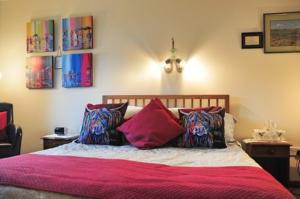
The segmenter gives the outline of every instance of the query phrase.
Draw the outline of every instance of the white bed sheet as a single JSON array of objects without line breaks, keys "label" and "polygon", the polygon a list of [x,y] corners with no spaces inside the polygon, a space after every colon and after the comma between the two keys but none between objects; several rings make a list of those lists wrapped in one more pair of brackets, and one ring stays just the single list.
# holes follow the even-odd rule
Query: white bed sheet
[{"label": "white bed sheet", "polygon": [[[236,144],[228,144],[228,147],[224,149],[195,149],[175,148],[171,147],[148,150],[141,150],[129,145],[122,146],[90,145],[78,144],[73,142],[73,143],[66,144],[58,147],[33,153],[33,154],[50,155],[64,155],[84,157],[106,158],[115,159],[124,159],[143,162],[154,163],[159,163],[174,166],[189,166],[193,167],[198,166],[210,166],[214,167],[225,166],[250,166],[259,167],[259,165],[252,159]],[[68,195],[43,191],[42,191],[10,186],[0,186],[0,198],[19,199],[19,198],[26,199],[66,199],[83,198]]]},{"label": "white bed sheet", "polygon": [[130,145],[119,146],[101,145],[92,145],[78,144],[73,142],[69,144],[62,145],[58,147],[42,151],[36,152],[33,154],[52,155],[64,155],[84,157],[91,157],[113,159],[123,159],[151,163],[158,163],[173,166],[210,166],[214,167],[225,166],[254,166],[258,167],[258,164],[252,159],[236,144],[228,144],[227,148],[221,149],[209,149],[189,148],[191,149],[183,148],[167,147],[148,150],[140,150]]}]

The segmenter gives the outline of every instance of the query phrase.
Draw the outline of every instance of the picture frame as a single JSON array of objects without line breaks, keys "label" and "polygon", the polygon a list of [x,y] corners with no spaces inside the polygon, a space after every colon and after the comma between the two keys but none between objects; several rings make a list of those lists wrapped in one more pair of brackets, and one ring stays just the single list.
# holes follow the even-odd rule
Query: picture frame
[{"label": "picture frame", "polygon": [[76,50],[89,49],[93,49],[93,16],[83,16],[79,17],[75,17],[63,18],[62,21],[62,49],[65,51]]},{"label": "picture frame", "polygon": [[36,53],[53,52],[54,50],[54,45],[55,37],[54,39],[55,33],[55,26],[54,21],[55,20],[52,19],[48,20],[33,20],[27,23],[26,26],[26,43],[27,53]]},{"label": "picture frame", "polygon": [[263,19],[264,17],[264,53],[287,53],[300,52],[300,12],[284,12],[282,13],[265,13]]},{"label": "picture frame", "polygon": [[260,48],[263,48],[263,33],[261,32],[244,32],[246,33],[241,33],[242,43],[241,42],[242,48],[243,49]]},{"label": "picture frame", "polygon": [[53,66],[53,56],[34,56],[30,57],[26,57],[26,87],[29,89],[47,89],[52,88],[54,87]]},{"label": "picture frame", "polygon": [[92,61],[93,54],[91,53],[81,53],[79,54],[68,54],[62,55],[62,86],[65,88],[69,88],[88,87],[92,87],[93,85],[93,59]]}]

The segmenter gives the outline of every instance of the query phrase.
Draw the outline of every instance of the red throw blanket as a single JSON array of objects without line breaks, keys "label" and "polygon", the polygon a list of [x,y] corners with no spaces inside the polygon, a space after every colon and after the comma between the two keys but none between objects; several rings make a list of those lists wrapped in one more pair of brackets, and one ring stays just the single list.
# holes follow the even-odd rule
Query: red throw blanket
[{"label": "red throw blanket", "polygon": [[61,156],[53,156],[28,154],[0,160],[0,184],[5,185],[9,185],[47,191],[79,196],[98,198],[168,198],[172,199],[181,198],[207,198],[216,199],[220,198],[241,199],[256,199],[260,198],[273,199],[287,199],[294,198],[289,192],[270,175],[262,169],[253,167],[178,167],[159,164],[144,163],[124,160],[118,160]]}]

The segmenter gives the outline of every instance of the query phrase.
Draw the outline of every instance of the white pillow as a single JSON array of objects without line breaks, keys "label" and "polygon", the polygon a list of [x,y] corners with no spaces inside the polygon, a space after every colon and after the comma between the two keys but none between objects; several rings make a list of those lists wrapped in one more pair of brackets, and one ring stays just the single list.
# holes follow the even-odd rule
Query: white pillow
[{"label": "white pillow", "polygon": [[228,113],[225,113],[224,122],[225,139],[226,142],[233,142],[235,141],[234,137],[235,127],[236,120],[235,120],[234,116]]},{"label": "white pillow", "polygon": [[176,118],[180,119],[179,118],[179,114],[178,109],[180,108],[168,108],[173,114],[174,116],[175,114]]},{"label": "white pillow", "polygon": [[144,107],[132,106],[128,106],[125,114],[124,119],[127,119],[131,117],[135,114],[142,110],[143,108]]},{"label": "white pillow", "polygon": [[[225,113],[224,122],[225,140],[227,142],[233,142],[235,141],[234,137],[235,127],[236,120],[235,120],[234,116],[228,113]],[[131,117],[143,109],[143,107],[133,106],[128,106],[124,118],[127,119]],[[176,117],[177,118],[179,119],[179,115],[178,110],[180,108],[168,108]]]},{"label": "white pillow", "polygon": [[[135,114],[142,110],[143,108],[144,107],[132,106],[128,106],[124,118],[127,119],[131,117]],[[177,117],[175,118],[179,118],[178,108],[167,108]]]}]

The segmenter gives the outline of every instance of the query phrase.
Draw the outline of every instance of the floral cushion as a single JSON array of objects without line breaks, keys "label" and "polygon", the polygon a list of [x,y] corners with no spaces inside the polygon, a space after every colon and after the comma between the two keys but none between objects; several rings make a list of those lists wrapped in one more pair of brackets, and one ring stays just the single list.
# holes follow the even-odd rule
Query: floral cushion
[{"label": "floral cushion", "polygon": [[122,123],[123,119],[123,115],[121,110],[115,109],[99,108],[101,109],[96,109],[92,110],[86,109],[83,122],[81,131],[80,136],[78,140],[80,143],[87,144],[98,144],[109,145],[107,144],[117,145],[121,144],[121,138],[120,133],[116,131],[116,127]]},{"label": "floral cushion", "polygon": [[193,111],[189,113],[183,113],[181,118],[183,127],[185,128],[185,133],[177,138],[177,146],[182,147],[197,147],[220,148],[224,148],[226,147],[224,135],[224,120],[225,110],[223,109],[216,112],[197,111]]}]

